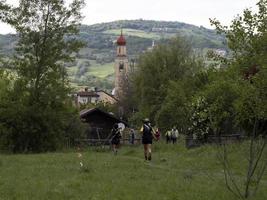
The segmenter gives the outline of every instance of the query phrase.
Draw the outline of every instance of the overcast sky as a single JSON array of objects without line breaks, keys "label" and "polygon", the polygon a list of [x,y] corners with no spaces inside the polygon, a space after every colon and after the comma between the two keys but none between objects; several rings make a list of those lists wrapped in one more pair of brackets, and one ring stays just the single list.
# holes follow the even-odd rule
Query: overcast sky
[{"label": "overcast sky", "polygon": [[[255,10],[255,6],[258,0],[85,0],[86,6],[83,10],[84,17],[83,24],[91,24],[126,19],[148,19],[153,20],[176,21],[192,24],[199,26],[201,25],[211,29],[208,18],[217,18],[225,25],[229,25],[234,16],[241,13],[246,8],[251,8]],[[4,24],[0,23],[0,33],[4,34],[12,31],[11,28]],[[7,0],[8,3],[17,5],[19,0]]]}]

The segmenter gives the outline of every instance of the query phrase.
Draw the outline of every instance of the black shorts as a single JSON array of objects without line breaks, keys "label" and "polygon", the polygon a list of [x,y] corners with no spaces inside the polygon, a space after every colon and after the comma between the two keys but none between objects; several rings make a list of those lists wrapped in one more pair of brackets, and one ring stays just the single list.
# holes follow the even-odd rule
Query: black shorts
[{"label": "black shorts", "polygon": [[143,137],[142,140],[142,144],[152,144],[152,138],[148,137]]},{"label": "black shorts", "polygon": [[115,145],[119,145],[120,143],[120,139],[118,138],[113,138],[111,142],[111,144]]}]

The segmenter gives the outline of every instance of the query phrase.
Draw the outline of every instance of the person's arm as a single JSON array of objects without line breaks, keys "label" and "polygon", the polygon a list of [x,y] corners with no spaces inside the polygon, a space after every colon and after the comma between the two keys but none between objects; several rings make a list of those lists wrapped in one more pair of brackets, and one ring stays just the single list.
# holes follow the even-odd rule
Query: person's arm
[{"label": "person's arm", "polygon": [[140,134],[143,134],[143,125],[140,129]]}]

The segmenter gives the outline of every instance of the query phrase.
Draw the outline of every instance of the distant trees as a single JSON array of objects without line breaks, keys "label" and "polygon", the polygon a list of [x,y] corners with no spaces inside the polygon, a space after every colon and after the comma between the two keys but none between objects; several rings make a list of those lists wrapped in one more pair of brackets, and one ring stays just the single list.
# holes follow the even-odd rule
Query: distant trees
[{"label": "distant trees", "polygon": [[0,119],[0,138],[6,148],[15,152],[41,151],[54,150],[61,145],[64,137],[64,130],[67,123],[72,114],[68,104],[68,81],[66,72],[63,64],[74,59],[70,56],[73,52],[77,52],[82,45],[82,43],[72,36],[78,33],[78,28],[81,18],[80,11],[84,4],[83,0],[75,0],[67,6],[63,1],[48,0],[48,1],[39,0],[35,1],[22,0],[18,7],[7,6],[6,17],[1,19],[14,27],[19,35],[19,40],[16,50],[16,54],[13,59],[12,65],[15,67],[17,76],[12,89],[8,95],[9,99],[6,101],[7,105],[0,105],[0,110],[6,114],[1,115]]},{"label": "distant trees", "polygon": [[174,125],[178,126],[180,129],[184,129],[187,123],[188,115],[188,103],[194,91],[194,85],[193,78],[203,66],[202,62],[194,56],[190,43],[184,37],[178,37],[173,39],[166,44],[159,45],[150,52],[148,52],[140,58],[134,81],[134,94],[139,112],[132,118],[134,119],[137,115],[139,119],[143,117],[148,117],[163,129],[165,130]]}]

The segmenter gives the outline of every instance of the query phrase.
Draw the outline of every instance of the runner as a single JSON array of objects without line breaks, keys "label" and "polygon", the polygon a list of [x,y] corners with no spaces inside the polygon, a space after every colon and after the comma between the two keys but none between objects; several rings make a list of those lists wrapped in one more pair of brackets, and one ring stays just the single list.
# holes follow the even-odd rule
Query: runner
[{"label": "runner", "polygon": [[118,126],[118,124],[114,124],[112,131],[112,137],[111,139],[112,149],[115,156],[117,154],[120,142],[121,134],[120,130]]},{"label": "runner", "polygon": [[150,124],[150,122],[148,118],[147,118],[143,120],[143,125],[141,129],[142,138],[142,142],[144,146],[144,152],[145,160],[147,160],[151,161],[152,157],[152,153],[151,148],[153,136],[155,140],[156,139],[155,135],[155,131],[153,129]]}]

